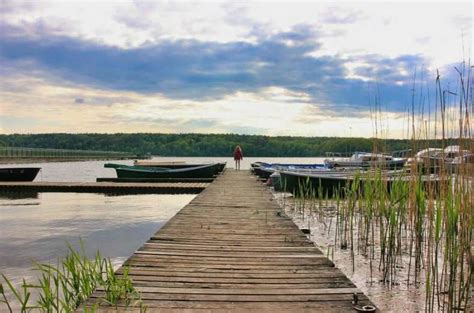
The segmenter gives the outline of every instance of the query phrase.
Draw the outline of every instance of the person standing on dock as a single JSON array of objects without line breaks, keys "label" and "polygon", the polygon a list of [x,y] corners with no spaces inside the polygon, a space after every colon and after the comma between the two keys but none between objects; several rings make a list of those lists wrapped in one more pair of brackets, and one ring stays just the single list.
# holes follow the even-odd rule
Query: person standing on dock
[{"label": "person standing on dock", "polygon": [[244,159],[243,158],[243,153],[241,147],[238,145],[237,145],[234,150],[234,154],[233,154],[235,162],[235,170],[240,170],[240,160]]}]

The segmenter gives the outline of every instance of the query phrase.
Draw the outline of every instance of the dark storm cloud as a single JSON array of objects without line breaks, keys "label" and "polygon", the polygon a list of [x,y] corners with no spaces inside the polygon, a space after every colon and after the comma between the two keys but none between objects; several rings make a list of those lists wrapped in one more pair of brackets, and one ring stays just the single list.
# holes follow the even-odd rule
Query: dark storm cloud
[{"label": "dark storm cloud", "polygon": [[[190,40],[165,41],[132,49],[123,49],[67,37],[53,36],[30,37],[18,35],[19,30],[9,27],[0,29],[0,65],[28,64],[26,70],[39,68],[66,81],[105,89],[133,91],[143,93],[161,93],[170,98],[196,100],[217,99],[239,91],[254,92],[266,87],[275,86],[309,94],[313,101],[323,105],[329,110],[338,111],[339,107],[350,106],[368,111],[367,83],[359,79],[348,78],[344,63],[355,61],[334,56],[313,57],[309,54],[321,48],[317,41],[317,32],[301,24],[289,31],[262,38],[256,43],[240,42],[221,43]],[[414,68],[425,61],[420,56],[406,55],[391,59],[373,55],[360,56],[357,60],[368,65],[355,68],[355,75],[376,78],[388,110],[403,111],[409,87],[399,84],[409,83]],[[403,75],[401,69],[410,74]]]}]

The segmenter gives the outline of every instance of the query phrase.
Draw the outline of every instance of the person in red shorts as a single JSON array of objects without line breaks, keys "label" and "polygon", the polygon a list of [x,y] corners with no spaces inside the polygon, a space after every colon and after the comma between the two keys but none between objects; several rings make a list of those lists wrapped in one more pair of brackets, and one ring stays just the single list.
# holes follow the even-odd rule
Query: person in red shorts
[{"label": "person in red shorts", "polygon": [[244,159],[243,158],[243,153],[241,148],[238,144],[235,149],[233,154],[235,162],[235,170],[240,170],[240,160]]}]

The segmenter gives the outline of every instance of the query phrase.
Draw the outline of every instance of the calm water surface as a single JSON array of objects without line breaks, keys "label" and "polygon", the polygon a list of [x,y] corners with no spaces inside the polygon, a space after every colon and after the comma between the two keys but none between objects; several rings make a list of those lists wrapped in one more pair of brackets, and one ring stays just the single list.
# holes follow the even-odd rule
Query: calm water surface
[{"label": "calm water surface", "polygon": [[0,194],[0,271],[18,283],[23,277],[30,278],[35,274],[31,271],[32,261],[53,262],[67,252],[67,241],[77,246],[78,239],[82,238],[86,244],[87,253],[91,256],[99,249],[104,257],[110,257],[115,264],[120,264],[139,247],[171,217],[192,199],[195,195],[134,195],[108,196],[101,194],[73,193],[42,193],[16,194]]}]

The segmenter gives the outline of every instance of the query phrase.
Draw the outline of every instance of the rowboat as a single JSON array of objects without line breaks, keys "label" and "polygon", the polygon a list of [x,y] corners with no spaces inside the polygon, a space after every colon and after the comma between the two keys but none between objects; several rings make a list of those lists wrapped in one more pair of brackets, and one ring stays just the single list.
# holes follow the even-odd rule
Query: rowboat
[{"label": "rowboat", "polygon": [[[344,196],[347,189],[351,187],[357,176],[359,183],[359,191],[362,191],[365,183],[375,179],[375,173],[365,172],[361,175],[354,172],[337,172],[331,171],[324,173],[322,172],[317,174],[282,171],[280,174],[280,182],[284,191],[298,195],[302,193],[311,193],[315,195],[332,197],[337,195]],[[389,191],[393,183],[399,180],[408,181],[414,179],[403,170],[395,170],[391,171],[384,171],[381,178],[384,185]],[[432,190],[439,190],[441,180],[447,181],[450,177],[440,177],[437,175],[422,175],[421,179],[426,188],[435,188]]]},{"label": "rowboat", "polygon": [[[289,171],[282,171],[284,172],[299,173],[297,174],[309,176],[312,175],[341,177],[345,176],[354,175],[358,172],[362,172],[360,171],[364,169],[356,168],[351,168],[345,169],[341,168],[335,169],[321,168],[323,169],[310,170],[312,169],[300,169]],[[281,171],[276,171],[270,175],[267,185],[274,187],[274,191],[285,191],[286,187],[285,183],[282,179],[281,175]]]},{"label": "rowboat", "polygon": [[132,166],[115,167],[116,172],[118,178],[211,178],[219,174],[221,170],[225,164],[220,163],[216,163],[188,168],[176,169],[162,169],[164,168],[142,167]]},{"label": "rowboat", "polygon": [[146,168],[165,169],[181,169],[197,167],[203,166],[207,165],[218,164],[218,169],[220,173],[226,167],[226,162],[221,163],[201,164],[190,164],[179,161],[169,162],[155,162],[135,161],[133,166],[127,166],[122,164],[108,163],[104,164],[104,167],[109,168],[115,168],[119,167],[124,168],[130,167],[131,168],[141,168],[148,169]]},{"label": "rowboat", "polygon": [[41,168],[37,167],[28,167],[26,168],[0,168],[0,181],[33,181],[37,175]]}]

